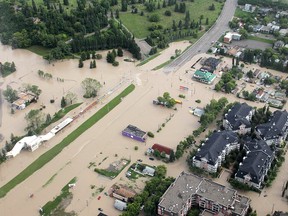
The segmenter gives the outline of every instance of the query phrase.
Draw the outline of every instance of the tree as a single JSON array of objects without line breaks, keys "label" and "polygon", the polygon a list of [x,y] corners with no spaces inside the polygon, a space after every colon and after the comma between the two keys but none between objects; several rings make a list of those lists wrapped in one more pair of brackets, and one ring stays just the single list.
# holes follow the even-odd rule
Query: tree
[{"label": "tree", "polygon": [[23,87],[24,87],[24,91],[33,93],[33,94],[37,96],[37,98],[39,97],[42,92],[41,88],[40,90],[38,86],[29,84],[24,84]]},{"label": "tree", "polygon": [[50,114],[48,113],[46,116],[46,121],[45,122],[46,124],[50,124],[50,123],[52,119]]},{"label": "tree", "polygon": [[94,58],[92,65],[94,69],[95,67],[96,69],[96,62]]},{"label": "tree", "polygon": [[122,57],[123,57],[123,51],[121,47],[120,46],[117,50],[117,56]]},{"label": "tree", "polygon": [[63,108],[67,105],[66,101],[64,97],[62,97],[61,100],[61,108]]},{"label": "tree", "polygon": [[73,102],[77,100],[77,95],[76,94],[72,92],[68,92],[65,97],[66,103],[68,104],[72,104],[75,103]]},{"label": "tree", "polygon": [[63,0],[63,4],[66,6],[70,5],[69,4],[69,0]]},{"label": "tree", "polygon": [[31,110],[25,115],[25,119],[27,122],[27,127],[25,129],[26,131],[34,133],[34,134],[38,132],[40,127],[44,122],[44,114],[38,109],[36,110]]},{"label": "tree", "polygon": [[157,150],[154,150],[153,154],[158,160],[161,156],[161,153],[156,149]]},{"label": "tree", "polygon": [[127,12],[128,5],[126,0],[121,0],[121,11],[125,12],[126,10]]},{"label": "tree", "polygon": [[169,160],[170,162],[174,162],[175,160],[175,154],[173,150],[171,150]]},{"label": "tree", "polygon": [[85,92],[83,96],[83,97],[87,98],[96,97],[99,89],[101,88],[101,86],[100,82],[94,79],[90,78],[86,78],[86,79],[82,81],[81,85]]},{"label": "tree", "polygon": [[[171,16],[172,14],[170,10],[166,10],[164,13],[165,16]],[[165,2],[165,1],[164,0],[164,2]]]},{"label": "tree", "polygon": [[209,10],[214,11],[215,10],[215,6],[212,2],[212,5],[209,6]]},{"label": "tree", "polygon": [[155,172],[155,176],[161,178],[165,178],[167,171],[167,170],[166,166],[162,165],[158,165],[160,166],[157,166]]},{"label": "tree", "polygon": [[113,63],[115,61],[115,57],[112,52],[108,51],[106,58],[106,61],[109,63]]},{"label": "tree", "polygon": [[149,17],[149,21],[152,22],[159,22],[160,20],[160,16],[157,14],[153,14]]},{"label": "tree", "polygon": [[94,68],[93,67],[93,62],[91,60],[90,65],[90,69]]},{"label": "tree", "polygon": [[84,64],[82,59],[79,59],[79,62],[78,66],[79,68],[83,68]]},{"label": "tree", "polygon": [[248,34],[247,30],[246,30],[243,28],[242,27],[239,31],[239,34],[241,34],[241,38],[243,39],[247,39],[249,35]]},{"label": "tree", "polygon": [[18,99],[18,95],[16,90],[12,89],[12,87],[8,85],[6,88],[6,90],[3,90],[3,95],[5,99],[6,100],[10,103],[12,103],[16,100]]},{"label": "tree", "polygon": [[247,75],[247,77],[251,79],[252,78],[254,77],[253,72],[250,70],[249,70],[246,75]]}]

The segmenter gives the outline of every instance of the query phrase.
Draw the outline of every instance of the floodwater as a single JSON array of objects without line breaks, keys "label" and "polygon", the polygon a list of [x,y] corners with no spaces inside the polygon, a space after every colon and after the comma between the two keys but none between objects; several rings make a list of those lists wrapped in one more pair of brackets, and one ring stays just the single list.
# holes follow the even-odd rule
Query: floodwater
[{"label": "floodwater", "polygon": [[[76,186],[72,189],[73,199],[65,211],[73,211],[84,216],[98,214],[98,208],[102,208],[107,215],[117,215],[122,214],[113,208],[113,199],[104,195],[114,183],[126,183],[139,190],[143,187],[145,178],[139,178],[135,183],[128,180],[125,176],[126,168],[113,180],[100,176],[87,166],[93,161],[99,168],[107,168],[109,164],[122,158],[130,159],[132,163],[141,158],[144,163],[155,165],[164,164],[158,160],[150,161],[144,152],[155,143],[163,144],[175,149],[179,142],[192,133],[199,125],[198,118],[189,114],[189,107],[199,106],[203,107],[213,99],[218,99],[223,96],[227,97],[230,102],[241,100],[232,95],[224,95],[213,91],[210,86],[195,82],[191,80],[192,71],[190,67],[204,54],[197,56],[175,73],[165,74],[162,70],[152,71],[153,68],[170,59],[175,53],[175,49],[183,50],[190,44],[186,42],[174,43],[159,56],[141,67],[136,67],[136,63],[124,62],[123,58],[132,56],[125,52],[125,57],[117,59],[120,63],[119,67],[114,67],[106,63],[106,52],[101,52],[104,58],[97,62],[97,69],[89,69],[89,62],[85,61],[85,68],[79,69],[77,60],[67,60],[49,64],[40,57],[25,50],[12,50],[8,47],[0,45],[1,61],[14,61],[17,68],[17,73],[0,80],[2,89],[9,85],[16,89],[24,83],[37,84],[42,90],[39,102],[11,115],[8,102],[4,101],[2,105],[3,109],[3,116],[0,130],[4,137],[2,145],[10,138],[10,134],[19,135],[23,134],[26,123],[24,117],[29,110],[39,108],[43,103],[46,107],[43,112],[52,114],[59,110],[61,97],[68,91],[78,94],[78,101],[84,101],[82,106],[72,111],[71,116],[77,113],[94,101],[92,99],[84,100],[82,96],[81,82],[84,78],[89,77],[99,80],[104,85],[100,92],[100,96],[108,92],[112,93],[101,102],[54,137],[34,152],[27,152],[23,151],[15,158],[11,159],[0,166],[0,187],[6,183],[43,153],[58,143],[73,130],[104,105],[132,82],[137,88],[106,116],[83,134],[66,148],[50,162],[8,193],[5,197],[0,200],[1,215],[32,215],[38,215],[38,209],[59,194],[63,186],[67,184],[72,178],[77,177]],[[146,143],[141,143],[122,136],[121,131],[129,124],[134,125],[145,131],[150,131],[155,134],[155,138],[149,138]],[[177,110],[172,110],[153,105],[151,101],[167,91],[173,97],[177,98],[179,94],[184,94],[183,105],[177,104]],[[168,175],[176,177],[184,170],[188,170],[185,156],[178,161],[168,166]],[[267,213],[271,213],[271,206],[262,204],[253,199],[252,205],[256,210]],[[40,78],[37,73],[39,69],[52,74],[54,79],[49,81]],[[265,200],[280,200],[279,193],[269,193]],[[282,176],[280,182],[275,181],[275,186],[288,179],[286,173],[281,169]],[[96,195],[94,190],[90,186],[95,184],[96,188],[105,187],[104,191]],[[287,210],[287,205],[279,201],[277,205],[277,210]],[[179,90],[180,85],[190,88],[184,92]],[[156,133],[161,124],[165,123],[160,132]],[[49,102],[53,97],[56,101],[53,105]],[[202,99],[200,105],[194,102],[198,99]],[[250,103],[254,106],[263,106],[263,104]],[[57,77],[66,80],[58,83]],[[117,86],[119,87],[113,93],[109,92]],[[231,59],[226,61],[227,65],[232,63]],[[134,146],[138,146],[139,150],[134,150]],[[34,194],[33,198],[29,198],[29,194]],[[284,162],[286,167],[288,162]]]}]

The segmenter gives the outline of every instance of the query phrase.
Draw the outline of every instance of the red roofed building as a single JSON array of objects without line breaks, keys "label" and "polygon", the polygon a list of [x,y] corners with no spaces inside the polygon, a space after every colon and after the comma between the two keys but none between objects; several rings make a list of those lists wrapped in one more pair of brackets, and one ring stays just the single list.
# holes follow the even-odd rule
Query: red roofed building
[{"label": "red roofed building", "polygon": [[172,150],[173,152],[173,149],[167,147],[159,144],[154,144],[152,147],[153,151],[158,150],[160,153],[165,152],[167,158],[169,158],[171,153]]}]

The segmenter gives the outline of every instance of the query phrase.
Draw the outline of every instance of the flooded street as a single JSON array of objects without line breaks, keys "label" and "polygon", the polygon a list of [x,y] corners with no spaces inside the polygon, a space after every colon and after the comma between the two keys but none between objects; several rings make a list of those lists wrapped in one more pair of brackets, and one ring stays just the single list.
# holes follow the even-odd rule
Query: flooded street
[{"label": "flooded street", "polygon": [[[169,59],[175,53],[175,49],[183,50],[190,44],[186,42],[178,42],[173,44],[158,57],[140,67],[136,67],[136,63],[125,62],[124,58],[132,56],[125,52],[122,58],[116,57],[120,64],[118,68],[106,63],[106,51],[100,52],[103,56],[103,60],[97,60],[97,69],[89,69],[90,60],[84,62],[84,68],[78,69],[78,60],[67,60],[50,64],[37,55],[25,50],[13,50],[9,47],[0,45],[0,56],[1,62],[14,61],[18,70],[15,73],[5,78],[0,79],[2,91],[8,85],[17,90],[25,83],[37,85],[43,91],[38,102],[12,115],[10,111],[10,105],[2,99],[2,122],[0,130],[4,138],[0,145],[5,145],[5,141],[10,139],[11,132],[15,135],[23,135],[26,124],[24,117],[32,109],[39,109],[43,103],[46,107],[43,112],[52,115],[60,109],[61,98],[69,91],[77,94],[79,102],[83,101],[82,105],[73,111],[68,116],[78,112],[90,104],[94,100],[90,99],[84,100],[82,96],[81,81],[88,77],[96,79],[102,83],[103,87],[99,93],[101,96],[122,83],[120,87],[107,98],[50,140],[34,152],[23,151],[16,157],[0,165],[0,187],[6,183],[42,154],[58,143],[109,101],[117,95],[131,83],[136,85],[135,90],[123,100],[119,105],[67,147],[50,162],[8,193],[5,197],[0,200],[1,215],[10,216],[27,215],[31,216],[38,215],[38,209],[49,201],[58,196],[61,190],[72,178],[77,177],[76,186],[72,189],[73,199],[65,211],[74,211],[81,216],[98,215],[98,208],[102,208],[107,215],[121,215],[119,211],[115,210],[113,206],[114,199],[104,195],[114,183],[126,183],[141,188],[144,184],[145,178],[139,178],[135,184],[128,180],[125,176],[126,167],[115,179],[111,180],[94,172],[92,168],[88,168],[91,162],[95,163],[97,168],[106,168],[113,162],[123,158],[130,159],[132,164],[138,159],[142,159],[144,163],[152,165],[164,164],[158,160],[151,161],[143,153],[156,142],[175,149],[178,143],[199,127],[198,118],[189,113],[189,107],[203,107],[213,99],[218,99],[224,96],[228,98],[229,102],[238,101],[244,101],[232,95],[218,93],[212,90],[211,86],[202,84],[191,80],[192,72],[191,67],[203,54],[197,56],[175,73],[163,73],[161,69],[157,71],[151,70]],[[267,197],[253,193],[247,194],[253,198],[252,207],[262,216],[271,212],[271,205],[277,210],[288,210],[287,202],[281,200],[281,189],[284,183],[288,178],[287,174],[288,162],[287,158],[271,188],[266,189]],[[141,143],[122,136],[120,132],[130,124],[134,125],[145,131],[150,131],[155,134],[155,138],[148,138],[147,143]],[[172,97],[177,98],[179,94],[183,94],[187,97],[182,100],[183,104],[176,104],[177,110],[173,110],[153,105],[152,101],[165,92],[169,92]],[[168,175],[176,177],[184,170],[189,170],[184,156],[178,161],[168,166]],[[39,69],[52,74],[54,79],[47,81],[39,77],[37,73]],[[90,185],[106,188],[96,196]],[[262,103],[248,103],[253,106],[262,107]],[[165,122],[165,127],[157,134],[158,128]],[[188,87],[187,91],[178,90],[180,86]],[[202,99],[200,105],[194,102],[198,99]],[[63,82],[57,81],[57,77],[65,80]],[[55,103],[51,104],[49,99],[55,99]],[[28,198],[31,193],[35,194],[33,198]],[[231,59],[226,62],[228,64],[232,63]],[[134,150],[134,146],[138,146],[138,150]],[[102,196],[98,201],[97,196]],[[52,177],[52,181],[46,184]]]}]

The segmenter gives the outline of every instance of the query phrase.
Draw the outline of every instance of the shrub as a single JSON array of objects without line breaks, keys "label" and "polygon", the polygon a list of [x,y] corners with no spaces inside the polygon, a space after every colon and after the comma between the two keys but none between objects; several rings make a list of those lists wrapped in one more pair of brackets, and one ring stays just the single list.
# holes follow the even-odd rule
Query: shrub
[{"label": "shrub", "polygon": [[160,20],[160,16],[157,14],[153,14],[149,17],[149,21],[152,22],[159,22]]},{"label": "shrub", "polygon": [[166,16],[171,16],[172,14],[170,10],[166,10],[164,14]]},{"label": "shrub", "polygon": [[198,99],[194,101],[197,103],[201,103],[201,101],[202,100]]},{"label": "shrub", "polygon": [[54,103],[55,101],[56,100],[52,99],[51,98],[50,103]]},{"label": "shrub", "polygon": [[179,98],[183,98],[184,100],[185,96],[186,95],[181,94],[179,94]]},{"label": "shrub", "polygon": [[134,149],[136,152],[138,150],[138,146],[135,146]]},{"label": "shrub", "polygon": [[102,55],[100,54],[96,54],[96,59],[100,60],[101,58],[102,60]]},{"label": "shrub", "polygon": [[147,134],[149,137],[154,138],[154,134],[153,133],[149,131]]},{"label": "shrub", "polygon": [[119,62],[117,61],[115,61],[111,64],[116,67],[119,66]]}]

